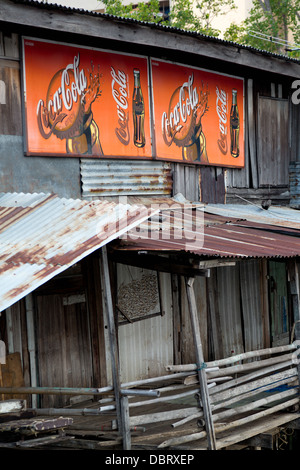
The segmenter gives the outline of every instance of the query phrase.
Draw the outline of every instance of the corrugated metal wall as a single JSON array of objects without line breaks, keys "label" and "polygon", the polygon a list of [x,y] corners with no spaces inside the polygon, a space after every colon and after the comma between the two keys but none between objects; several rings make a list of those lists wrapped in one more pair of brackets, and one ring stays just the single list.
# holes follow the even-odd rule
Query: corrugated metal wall
[{"label": "corrugated metal wall", "polygon": [[171,164],[166,162],[154,161],[118,160],[110,160],[82,159],[80,165],[82,188],[82,195],[84,198],[103,197],[114,197],[124,195],[133,196],[140,195],[144,196],[165,195],[171,195],[172,187]]},{"label": "corrugated metal wall", "polygon": [[[172,303],[171,282],[169,274],[159,274],[160,287],[161,311],[162,315],[155,316],[131,323],[119,325],[118,332],[121,378],[123,383],[155,376],[166,375],[165,366],[173,363],[173,326]],[[129,283],[132,279],[132,275],[137,268],[130,267],[118,264],[117,267],[118,272],[122,274],[122,282],[127,277]],[[109,363],[107,368],[108,376],[108,380],[111,381],[110,375],[111,371],[109,354],[107,354],[107,362]],[[107,337],[106,340],[107,350],[109,350],[109,342]]]}]

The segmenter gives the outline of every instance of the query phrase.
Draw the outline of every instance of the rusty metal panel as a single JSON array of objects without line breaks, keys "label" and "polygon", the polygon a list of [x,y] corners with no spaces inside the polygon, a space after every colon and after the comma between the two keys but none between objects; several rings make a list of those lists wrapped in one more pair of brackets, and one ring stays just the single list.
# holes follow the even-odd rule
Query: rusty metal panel
[{"label": "rusty metal panel", "polygon": [[265,224],[289,228],[300,229],[300,212],[294,209],[284,206],[271,206],[267,211],[258,205],[248,204],[206,204],[205,209],[206,213],[218,215],[226,218],[229,220],[232,218],[249,221],[257,223]]},{"label": "rusty metal panel", "polygon": [[145,195],[149,196],[158,195],[170,195],[172,190],[171,164],[166,162],[154,161],[116,160],[106,160],[82,159],[80,167],[81,169],[82,194],[84,198],[107,197],[112,197],[125,195],[128,196]]},{"label": "rusty metal panel", "polygon": [[20,193],[6,194],[0,193],[0,311],[5,309],[56,275],[94,251],[127,231],[149,216],[149,211],[141,213],[138,206],[104,201],[86,201],[60,198],[55,195],[40,194],[28,195]]},{"label": "rusty metal panel", "polygon": [[[121,245],[127,249],[142,250],[161,250],[177,252],[183,251],[193,253],[201,256],[243,258],[283,258],[299,256],[300,252],[299,233],[299,228],[297,216],[293,219],[275,218],[275,222],[280,221],[279,227],[271,223],[266,215],[267,223],[263,223],[265,217],[260,216],[259,222],[249,221],[244,217],[239,218],[237,213],[233,216],[222,216],[218,214],[212,214],[209,206],[195,210],[189,218],[184,215],[185,208],[175,211],[170,207],[161,211],[161,218],[155,225],[152,218],[151,222],[147,221],[139,226],[139,231],[128,232],[128,236],[122,239]],[[204,211],[203,223],[196,220],[198,211]]]}]

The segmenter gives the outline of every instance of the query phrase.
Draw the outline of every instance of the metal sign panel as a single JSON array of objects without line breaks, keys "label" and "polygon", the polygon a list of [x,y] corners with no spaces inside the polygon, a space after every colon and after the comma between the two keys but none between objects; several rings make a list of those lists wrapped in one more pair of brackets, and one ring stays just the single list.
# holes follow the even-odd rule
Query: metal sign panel
[{"label": "metal sign panel", "polygon": [[148,90],[148,58],[120,54],[50,42],[46,42],[28,38],[23,40],[24,62],[24,79],[27,143],[26,154],[31,155],[76,156],[100,157],[110,156],[152,158],[150,129],[150,120]]},{"label": "metal sign panel", "polygon": [[107,158],[135,158],[139,160],[156,159],[160,160],[232,167],[244,167],[244,86],[243,79],[167,62],[143,57],[33,39],[24,37],[23,41],[26,136],[25,154],[29,155]]},{"label": "metal sign panel", "polygon": [[156,135],[156,154],[160,158],[211,165],[239,167],[244,167],[244,88],[243,79],[209,72],[199,69],[152,59],[151,66],[153,93],[153,100]]}]

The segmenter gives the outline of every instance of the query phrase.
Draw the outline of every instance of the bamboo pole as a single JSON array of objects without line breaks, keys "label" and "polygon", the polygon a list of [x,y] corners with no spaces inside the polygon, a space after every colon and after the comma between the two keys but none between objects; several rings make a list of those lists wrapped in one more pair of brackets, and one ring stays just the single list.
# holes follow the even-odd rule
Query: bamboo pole
[{"label": "bamboo pole", "polygon": [[[216,434],[223,432],[236,427],[244,425],[277,412],[299,403],[299,398],[295,398],[286,402],[256,413],[226,424],[215,424],[215,430]],[[158,446],[159,449],[182,444],[189,442],[193,442],[202,439],[206,437],[206,431],[202,431],[197,433],[181,436],[177,438],[173,438],[165,441]]]},{"label": "bamboo pole", "polygon": [[[213,368],[230,365],[231,364],[252,358],[267,355],[277,354],[282,352],[293,351],[298,347],[294,344],[290,344],[288,345],[271,348],[262,349],[239,354],[218,360],[212,361],[206,363],[206,371],[211,372],[210,368]],[[166,366],[166,370],[170,372],[185,371],[191,371],[197,369],[197,364],[186,364],[184,365],[170,365]]]},{"label": "bamboo pole", "polygon": [[223,375],[229,375],[237,373],[243,373],[246,371],[257,369],[271,365],[281,363],[281,362],[292,361],[293,353],[287,354],[283,356],[279,356],[275,358],[268,359],[239,365],[224,368],[224,370],[220,370],[210,374],[208,372],[207,377],[213,379],[217,377],[221,377]]},{"label": "bamboo pole", "polygon": [[180,394],[170,395],[154,399],[155,400],[149,400],[138,402],[132,403],[129,405],[131,409],[131,407],[135,407],[147,405],[155,404],[159,402],[168,402],[177,399],[184,398],[189,396],[194,395],[198,392],[199,392],[199,389],[193,389]]},{"label": "bamboo pole", "polygon": [[[97,395],[101,396],[112,395],[112,392],[108,391],[100,391],[96,388],[81,388],[47,387],[0,387],[0,392],[8,394],[34,394],[57,395]],[[157,390],[124,390],[122,389],[119,391],[120,395],[133,396],[142,396],[159,397],[161,393]]]},{"label": "bamboo pole", "polygon": [[163,412],[150,413],[144,415],[130,416],[130,426],[133,426],[158,422],[168,421],[168,420],[184,418],[187,416],[198,413],[199,409],[198,407],[187,407],[189,408],[184,408],[176,410],[170,410]]},{"label": "bamboo pole", "polygon": [[138,387],[138,386],[150,384],[150,383],[161,382],[171,380],[175,381],[184,377],[188,376],[190,374],[187,372],[183,372],[181,373],[174,373],[166,375],[155,377],[140,380],[124,383],[123,382],[122,387],[127,388],[134,386]]},{"label": "bamboo pole", "polygon": [[114,406],[109,408],[105,407],[100,407],[96,409],[92,408],[77,409],[75,408],[63,408],[65,409],[57,408],[31,408],[26,411],[33,411],[36,415],[43,416],[43,415],[48,416],[59,416],[63,415],[72,416],[98,416],[103,414],[104,412],[111,411],[115,413],[116,407]]},{"label": "bamboo pole", "polygon": [[215,388],[210,391],[210,396],[220,392],[228,389],[234,387],[239,384],[244,383],[260,376],[269,374],[273,374],[275,371],[289,367],[292,365],[292,361],[285,362],[279,363],[278,364],[270,366],[248,374],[244,375],[240,377],[216,386]]},{"label": "bamboo pole", "polygon": [[[258,389],[254,390],[251,390],[241,395],[233,396],[226,400],[216,404],[217,405],[212,405],[212,409],[214,413],[216,410],[228,407],[240,401],[254,396],[262,392],[265,392],[274,388],[274,384],[272,383],[267,383],[266,385],[262,386]],[[276,386],[283,385],[291,383],[295,381],[295,377],[287,377],[289,378],[284,378],[276,383]]]},{"label": "bamboo pole", "polygon": [[131,450],[131,438],[130,429],[129,412],[128,397],[126,396],[122,396],[121,399],[121,407],[122,419],[122,423],[123,429],[122,427],[123,446],[123,450]]},{"label": "bamboo pole", "polygon": [[107,320],[108,324],[110,348],[112,375],[113,385],[116,404],[118,427],[119,432],[122,432],[123,428],[122,419],[125,415],[121,410],[120,377],[120,372],[119,357],[115,323],[114,318],[113,305],[110,281],[107,252],[107,247],[104,245],[101,250],[101,260],[100,267],[101,283],[103,290],[105,300]]},{"label": "bamboo pole", "polygon": [[205,422],[205,428],[207,433],[208,447],[211,450],[215,450],[216,446],[215,436],[210,403],[205,370],[202,366],[204,363],[202,344],[199,326],[195,296],[193,286],[194,278],[185,278],[186,292],[188,301],[190,317],[192,327],[198,370],[199,382],[201,394],[202,404]]},{"label": "bamboo pole", "polygon": [[[279,382],[283,380],[292,377],[294,381],[297,376],[297,372],[296,368],[292,368],[294,369],[289,369],[283,372],[278,373],[259,379],[253,380],[239,386],[235,386],[233,390],[229,389],[218,393],[211,396],[211,402],[214,403],[227,399],[228,397],[231,398],[241,395],[249,391],[249,389],[257,389],[266,385],[270,384],[274,387],[278,385]],[[260,391],[258,389],[256,393]]]},{"label": "bamboo pole", "polygon": [[[265,406],[275,401],[281,400],[299,394],[299,389],[293,389],[283,392],[277,393],[266,398],[262,398],[246,405],[236,407],[219,413],[213,416],[213,421],[216,422],[222,419],[231,417],[241,413],[245,413],[246,412],[251,411],[262,406]],[[299,397],[298,400],[299,403]]]},{"label": "bamboo pole", "polygon": [[199,411],[199,412],[186,417],[181,420],[174,423],[172,423],[172,427],[175,428],[185,424],[190,421],[195,419],[203,417],[203,412]]}]

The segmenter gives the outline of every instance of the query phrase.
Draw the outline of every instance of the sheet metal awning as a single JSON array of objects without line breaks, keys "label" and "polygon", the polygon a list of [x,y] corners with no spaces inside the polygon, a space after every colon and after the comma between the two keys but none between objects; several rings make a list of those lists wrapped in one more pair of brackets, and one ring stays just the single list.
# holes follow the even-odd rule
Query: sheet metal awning
[{"label": "sheet metal awning", "polygon": [[[253,258],[287,258],[300,256],[300,213],[293,209],[277,208],[271,211],[255,209],[245,210],[239,210],[239,206],[229,207],[225,205],[216,206],[200,205],[192,211],[166,208],[160,212],[160,219],[155,223],[145,222],[136,229],[129,231],[123,239],[119,242],[118,249],[123,249],[139,251],[159,251],[178,252],[183,251],[206,257]],[[203,217],[201,226],[201,212]]]},{"label": "sheet metal awning", "polygon": [[171,198],[137,201],[123,204],[101,200],[93,201],[76,200],[61,198],[53,194],[0,193],[0,312],[55,276],[102,246],[114,240],[114,247],[120,250],[177,252],[186,252],[205,257],[236,258],[287,258],[300,256],[300,212],[291,209],[279,208],[256,213],[256,208],[239,210],[237,206],[215,206],[192,203],[179,202]]},{"label": "sheet metal awning", "polygon": [[150,209],[142,212],[137,205],[121,204],[105,201],[86,201],[61,198],[53,194],[46,194],[0,193],[0,311],[2,311],[53,277],[66,269],[97,249],[106,244],[149,217]]}]

